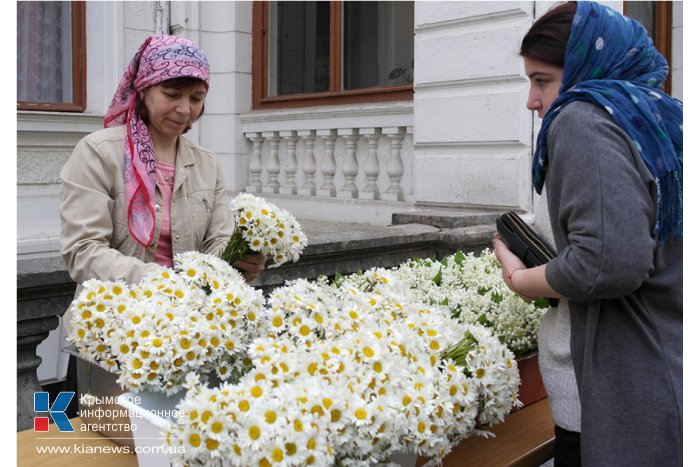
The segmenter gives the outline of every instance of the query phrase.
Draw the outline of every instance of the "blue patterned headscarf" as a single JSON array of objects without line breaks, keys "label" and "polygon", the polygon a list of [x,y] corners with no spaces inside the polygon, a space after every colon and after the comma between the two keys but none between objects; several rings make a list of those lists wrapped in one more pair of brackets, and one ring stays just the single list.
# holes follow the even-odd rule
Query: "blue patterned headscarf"
[{"label": "blue patterned headscarf", "polygon": [[654,46],[644,27],[635,21],[605,6],[592,2],[578,2],[566,51],[560,93],[544,117],[538,137],[532,168],[533,184],[537,192],[541,193],[548,165],[547,136],[549,126],[565,105],[578,100],[590,102],[605,109],[617,124],[633,141],[657,184],[657,214],[655,233],[658,241],[662,243],[669,235],[682,236],[682,176],[683,124],[682,103],[660,91],[668,72],[668,63]]}]

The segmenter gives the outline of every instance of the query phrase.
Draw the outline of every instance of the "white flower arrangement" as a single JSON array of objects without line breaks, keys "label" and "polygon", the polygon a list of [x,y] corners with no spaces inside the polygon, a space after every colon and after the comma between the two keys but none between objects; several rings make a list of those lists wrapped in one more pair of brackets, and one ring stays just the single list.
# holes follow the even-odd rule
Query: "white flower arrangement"
[{"label": "white flower arrangement", "polygon": [[272,260],[271,268],[278,267],[289,261],[297,261],[307,244],[308,240],[297,220],[287,211],[249,193],[241,193],[231,201],[230,206],[236,226],[230,239],[221,255],[231,266],[249,251],[264,254]]},{"label": "white flower arrangement", "polygon": [[265,309],[262,293],[247,285],[239,272],[217,257],[197,252],[188,252],[175,256],[173,269],[164,268],[145,277],[140,283],[130,286],[121,281],[103,281],[92,279],[85,282],[78,298],[73,301],[69,341],[73,342],[83,358],[119,375],[117,382],[124,388],[136,392],[144,390],[172,394],[181,390],[187,374],[193,372],[203,375],[215,374],[220,380],[224,381],[242,372],[248,344],[258,333]]},{"label": "white flower arrangement", "polygon": [[486,433],[476,426],[500,422],[517,402],[519,376],[513,354],[482,326],[455,321],[446,307],[429,307],[411,298],[393,272],[379,269],[365,273],[373,285],[364,289],[346,281],[333,284],[324,279],[314,282],[295,280],[274,291],[268,300],[267,335],[255,339],[248,348],[253,368],[235,384],[226,383],[217,388],[206,388],[191,378],[188,393],[178,407],[184,413],[166,434],[167,443],[181,453],[172,459],[176,465],[211,465],[220,461],[236,466],[283,464],[288,465],[370,465],[389,461],[393,452],[412,451],[438,462],[464,437]]},{"label": "white flower arrangement", "polygon": [[[501,267],[494,254],[490,249],[485,249],[478,256],[473,253],[465,254],[459,251],[438,261],[433,259],[415,259],[407,261],[392,270],[411,291],[413,297],[432,305],[439,304],[449,307],[455,317],[460,321],[466,323],[479,323],[489,328],[519,357],[537,349],[537,331],[540,319],[549,306],[544,300],[539,299],[531,303],[526,302],[508,288],[501,276]],[[360,278],[351,276],[348,280],[363,280]]]}]

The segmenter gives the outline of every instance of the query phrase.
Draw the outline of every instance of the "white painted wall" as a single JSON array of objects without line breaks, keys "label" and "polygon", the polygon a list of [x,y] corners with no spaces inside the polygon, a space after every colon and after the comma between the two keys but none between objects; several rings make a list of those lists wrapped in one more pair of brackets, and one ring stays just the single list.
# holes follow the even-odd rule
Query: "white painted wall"
[{"label": "white painted wall", "polygon": [[527,174],[532,136],[532,114],[524,108],[528,83],[521,74],[521,64],[517,53],[519,40],[532,22],[532,2],[432,2],[420,1],[415,3],[415,61],[416,65],[414,106],[415,140],[414,192],[416,204],[425,205],[520,209],[530,210],[532,201]]},{"label": "white painted wall", "polygon": [[673,9],[672,56],[672,88],[671,95],[678,99],[683,100],[683,1],[673,1]]}]

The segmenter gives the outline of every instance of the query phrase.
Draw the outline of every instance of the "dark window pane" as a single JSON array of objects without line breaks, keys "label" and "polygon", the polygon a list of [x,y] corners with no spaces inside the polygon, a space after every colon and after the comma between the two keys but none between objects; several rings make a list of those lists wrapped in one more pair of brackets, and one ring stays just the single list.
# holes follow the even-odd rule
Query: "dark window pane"
[{"label": "dark window pane", "polygon": [[653,38],[655,33],[654,28],[655,1],[631,1],[625,3],[626,15],[638,21],[646,28],[649,35]]},{"label": "dark window pane", "polygon": [[329,90],[330,12],[330,2],[306,2],[280,1],[270,3],[268,58],[269,77],[268,82],[268,96],[277,96],[304,93],[325,92]]},{"label": "dark window pane", "polygon": [[71,103],[73,99],[72,86],[71,2],[32,2],[22,1],[17,3],[17,101],[53,103]]},{"label": "dark window pane", "polygon": [[355,89],[380,86],[393,86],[413,83],[414,6],[413,2],[358,2],[353,1],[343,3],[343,89]]}]

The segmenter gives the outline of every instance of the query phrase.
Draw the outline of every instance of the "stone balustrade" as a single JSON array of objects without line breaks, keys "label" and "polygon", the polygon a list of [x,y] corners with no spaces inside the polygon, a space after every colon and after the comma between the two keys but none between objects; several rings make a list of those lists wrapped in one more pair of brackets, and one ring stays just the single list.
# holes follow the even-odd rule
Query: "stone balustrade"
[{"label": "stone balustrade", "polygon": [[408,126],[387,127],[356,127],[245,132],[246,139],[251,143],[248,180],[245,190],[251,193],[294,196],[343,200],[353,199],[396,202],[410,202],[412,191],[412,172],[407,170],[407,165],[410,169],[413,155],[412,138],[413,127]]},{"label": "stone balustrade", "polygon": [[234,192],[246,191],[265,198],[301,218],[332,222],[355,223],[383,226],[391,224],[393,213],[413,211],[415,202],[414,110],[412,101],[364,103],[342,105],[277,109],[256,109],[239,116],[240,127],[236,144],[236,167],[238,171],[234,182],[229,185]]}]

